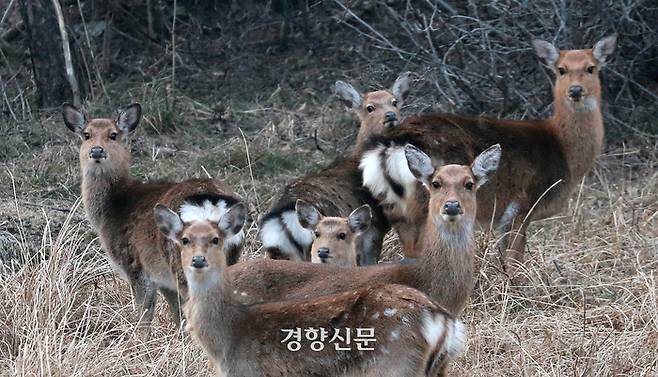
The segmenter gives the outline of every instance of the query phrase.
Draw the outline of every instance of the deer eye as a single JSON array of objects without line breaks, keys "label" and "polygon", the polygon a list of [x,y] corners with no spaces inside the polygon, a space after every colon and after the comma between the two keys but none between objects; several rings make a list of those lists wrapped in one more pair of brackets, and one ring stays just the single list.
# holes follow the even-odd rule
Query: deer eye
[{"label": "deer eye", "polygon": [[190,241],[189,240],[187,237],[183,237],[181,240],[181,242],[184,246],[185,245],[189,244]]},{"label": "deer eye", "polygon": [[567,72],[565,68],[562,67],[558,67],[558,72],[561,76],[566,74],[566,72]]},{"label": "deer eye", "polygon": [[465,185],[465,187],[467,190],[472,191],[474,187],[474,183],[472,182],[467,182]]},{"label": "deer eye", "polygon": [[320,232],[319,231],[315,231],[314,233],[316,238],[319,237],[320,237]]},{"label": "deer eye", "polygon": [[216,245],[220,244],[219,243],[219,239],[218,237],[214,237],[212,240],[212,243]]},{"label": "deer eye", "polygon": [[432,184],[433,187],[438,189],[439,188],[441,187],[441,183],[438,181],[433,181]]},{"label": "deer eye", "polygon": [[370,113],[372,113],[375,109],[376,108],[372,105],[367,105],[366,110]]},{"label": "deer eye", "polygon": [[85,140],[89,140],[90,138],[90,134],[88,132],[84,132],[83,135],[83,136]]},{"label": "deer eye", "polygon": [[397,107],[398,103],[398,102],[395,98],[392,102],[392,106]]},{"label": "deer eye", "polygon": [[345,240],[346,238],[346,233],[342,232],[338,235],[338,238],[341,240]]},{"label": "deer eye", "polygon": [[112,140],[116,140],[116,139],[118,135],[116,132],[112,132],[110,135],[110,139]]},{"label": "deer eye", "polygon": [[590,74],[594,73],[595,67],[596,66],[589,66],[590,67],[587,67],[586,71],[588,71],[586,72]]}]

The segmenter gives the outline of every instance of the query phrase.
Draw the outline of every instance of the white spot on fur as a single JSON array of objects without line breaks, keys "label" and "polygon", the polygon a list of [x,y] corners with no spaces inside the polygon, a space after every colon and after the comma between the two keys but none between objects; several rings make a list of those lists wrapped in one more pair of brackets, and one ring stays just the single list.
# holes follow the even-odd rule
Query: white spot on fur
[{"label": "white spot on fur", "polygon": [[372,316],[371,318],[374,320],[376,320],[380,317],[380,313],[379,312],[375,312]]},{"label": "white spot on fur", "polygon": [[395,340],[399,339],[400,332],[398,331],[400,330],[395,330],[391,332],[390,336],[390,340]]},{"label": "white spot on fur", "polygon": [[397,309],[392,308],[388,308],[384,310],[384,315],[387,317],[391,317],[397,313]]},{"label": "white spot on fur", "polygon": [[452,325],[449,330],[444,346],[444,350],[451,358],[457,355],[462,352],[465,346],[466,338],[466,331],[465,327],[462,322],[458,320],[454,320]]},{"label": "white spot on fur", "polygon": [[183,222],[188,223],[196,221],[203,221],[218,222],[228,209],[225,201],[221,200],[215,205],[210,200],[206,200],[200,205],[188,203],[183,203],[180,208],[180,217]]},{"label": "white spot on fur", "polygon": [[277,217],[269,219],[263,223],[260,233],[261,240],[265,248],[276,248],[287,255],[292,260],[297,261],[301,261],[301,257],[296,247],[288,238],[284,229],[285,226],[295,238],[295,232],[287,226],[289,224],[300,233],[300,229],[309,233],[310,242],[306,237],[307,243],[303,243],[296,239],[296,241],[301,245],[309,247],[313,241],[313,234],[308,230],[302,228],[294,211],[289,211],[284,214],[283,218],[287,220],[287,223],[282,222],[281,218]]},{"label": "white spot on fur", "polygon": [[[405,154],[404,147],[397,146],[387,147],[381,145],[365,153],[361,161],[359,166],[362,171],[363,185],[376,197],[386,204],[403,205],[400,201],[401,198],[393,191],[386,178],[385,172],[381,170],[382,164],[382,157],[385,158],[385,162],[386,172],[393,181],[403,186],[407,196],[414,193],[417,186],[417,181],[409,169]],[[381,153],[385,150],[384,154]]]},{"label": "white spot on fur", "polygon": [[432,347],[436,347],[439,340],[443,335],[445,331],[445,317],[440,314],[433,317],[428,313],[425,313],[423,320],[422,330],[422,334],[428,344]]},{"label": "white spot on fur", "polygon": [[241,292],[240,295],[244,297],[248,296],[249,295],[245,292]]}]

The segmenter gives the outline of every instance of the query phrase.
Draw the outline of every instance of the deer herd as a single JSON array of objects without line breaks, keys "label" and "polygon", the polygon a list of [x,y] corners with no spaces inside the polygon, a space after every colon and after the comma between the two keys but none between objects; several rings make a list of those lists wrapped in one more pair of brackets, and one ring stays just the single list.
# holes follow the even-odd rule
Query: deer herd
[{"label": "deer herd", "polygon": [[[565,206],[574,188],[590,170],[603,145],[604,130],[602,122],[599,72],[615,48],[616,36],[601,39],[589,50],[559,50],[546,41],[533,41],[535,52],[554,73],[554,116],[543,120],[512,120],[444,114],[424,114],[402,119],[399,112],[410,86],[410,75],[402,73],[390,89],[364,93],[338,80],[335,93],[361,121],[353,151],[322,170],[290,182],[259,221],[259,234],[266,257],[240,261],[248,206],[220,179],[192,179],[176,182],[140,182],[130,175],[130,152],[123,141],[137,126],[142,115],[139,103],[128,106],[115,119],[89,118],[70,104],[63,107],[65,126],[80,136],[81,192],[88,220],[99,235],[102,247],[117,273],[129,283],[138,314],[137,327],[147,338],[159,291],[166,300],[176,325],[182,323],[209,356],[220,376],[444,376],[449,362],[465,348],[465,326],[458,320],[474,287],[475,230],[494,228],[507,275],[514,278],[522,268],[526,229],[531,221],[551,216]],[[320,346],[310,338],[299,339],[299,348],[293,350],[284,343],[285,330],[313,329],[336,334],[344,330],[370,330],[371,349]],[[402,263],[378,263],[384,237],[391,228],[397,233],[405,259]]]}]

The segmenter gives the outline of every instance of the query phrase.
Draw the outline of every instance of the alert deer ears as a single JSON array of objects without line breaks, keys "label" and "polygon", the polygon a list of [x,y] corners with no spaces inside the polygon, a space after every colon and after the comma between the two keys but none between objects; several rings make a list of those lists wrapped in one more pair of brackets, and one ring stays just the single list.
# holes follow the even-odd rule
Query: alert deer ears
[{"label": "alert deer ears", "polygon": [[348,220],[348,224],[351,230],[355,233],[361,233],[367,229],[370,225],[372,217],[371,209],[369,205],[365,204],[357,208],[349,215]]},{"label": "alert deer ears", "polygon": [[232,206],[220,219],[218,223],[219,228],[225,235],[227,239],[239,233],[242,229],[246,221],[247,211],[244,203],[237,203]]},{"label": "alert deer ears", "polygon": [[126,133],[132,132],[137,126],[141,118],[142,113],[142,109],[140,103],[134,103],[119,112],[116,123],[118,128],[123,132]]},{"label": "alert deer ears", "polygon": [[79,133],[83,130],[87,122],[85,114],[73,105],[68,103],[64,103],[62,107],[62,112],[64,121],[66,125],[70,130],[74,132]]},{"label": "alert deer ears", "polygon": [[476,179],[476,187],[479,188],[491,178],[498,168],[501,156],[501,147],[499,144],[495,144],[487,149],[477,156],[471,165],[471,169],[473,174]]},{"label": "alert deer ears", "polygon": [[171,240],[176,241],[179,233],[183,230],[183,223],[178,214],[167,207],[163,205],[159,204],[154,208],[154,215],[156,224],[161,233]]},{"label": "alert deer ears", "polygon": [[313,230],[323,217],[318,210],[312,205],[302,200],[296,200],[295,208],[299,222],[303,228]]},{"label": "alert deer ears", "polygon": [[352,111],[355,111],[359,109],[363,101],[362,95],[351,85],[342,81],[336,81],[335,86],[335,92],[336,94],[347,108]]},{"label": "alert deer ears", "polygon": [[536,53],[549,67],[554,68],[559,58],[559,51],[554,45],[549,42],[541,40],[535,40],[532,42]]},{"label": "alert deer ears", "polygon": [[394,83],[391,89],[392,94],[400,101],[403,101],[406,97],[409,91],[410,87],[410,72],[405,72],[400,74]]},{"label": "alert deer ears", "polygon": [[601,66],[608,62],[609,57],[613,53],[616,46],[617,36],[616,34],[609,36],[604,38],[597,42],[593,48],[592,52],[594,57],[599,63]]},{"label": "alert deer ears", "polygon": [[416,178],[424,184],[428,186],[434,174],[436,169],[430,157],[422,151],[413,145],[407,145],[405,148],[405,155],[409,169]]}]

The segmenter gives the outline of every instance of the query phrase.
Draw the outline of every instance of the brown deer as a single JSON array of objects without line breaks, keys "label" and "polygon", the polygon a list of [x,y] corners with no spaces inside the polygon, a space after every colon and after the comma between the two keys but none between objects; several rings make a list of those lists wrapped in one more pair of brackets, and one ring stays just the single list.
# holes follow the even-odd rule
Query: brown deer
[{"label": "brown deer", "polygon": [[[262,376],[266,377],[299,376],[381,376],[398,377],[443,375],[447,362],[464,348],[464,326],[450,314],[418,291],[404,286],[375,284],[325,296],[298,300],[272,300],[265,303],[245,305],[249,295],[233,282],[227,268],[222,242],[241,229],[245,221],[246,211],[243,203],[232,206],[218,221],[199,221],[184,223],[177,213],[160,204],[155,210],[155,218],[163,234],[175,243],[180,250],[182,265],[189,287],[189,298],[184,308],[188,322],[187,327],[223,376]],[[349,347],[345,344],[324,345],[330,342],[329,336],[351,329],[370,329],[372,343],[361,349],[363,334],[359,339],[359,345]],[[310,330],[318,331],[318,337],[293,338],[293,349],[284,343],[289,339],[285,335],[287,329],[292,337],[296,329],[306,334]],[[320,338],[324,332],[331,332],[324,339]]]},{"label": "brown deer", "polygon": [[[130,152],[122,140],[137,127],[141,117],[141,105],[133,104],[122,110],[116,119],[95,118],[88,121],[83,113],[70,104],[64,104],[63,115],[66,126],[82,138],[79,154],[81,173],[81,192],[88,219],[100,237],[101,244],[114,268],[130,285],[135,303],[140,313],[139,325],[148,331],[158,291],[164,296],[170,307],[175,322],[179,322],[179,289],[184,288],[183,273],[173,273],[166,252],[168,242],[157,230],[152,212],[157,202],[181,209],[183,221],[192,221],[207,217],[215,218],[238,201],[226,184],[220,180],[204,179],[193,179],[175,183],[143,183],[136,180],[130,175]],[[228,264],[235,263],[239,257],[243,242],[244,234],[237,234],[225,243]]]},{"label": "brown deer", "polygon": [[[409,146],[409,162],[422,182],[429,182],[429,210],[425,216],[420,256],[416,263],[402,264],[379,264],[375,266],[355,267],[342,267],[323,264],[301,263],[281,260],[261,259],[247,261],[227,268],[227,272],[237,290],[244,292],[249,303],[255,303],[283,299],[306,299],[371,286],[375,284],[400,284],[418,289],[456,316],[464,308],[473,286],[473,267],[475,251],[474,234],[474,224],[476,217],[476,193],[494,174],[501,155],[500,146],[496,145],[486,150],[475,159],[471,165],[451,165],[435,168],[430,159],[414,147]],[[441,187],[436,187],[435,182],[440,182]]]},{"label": "brown deer", "polygon": [[370,207],[366,204],[354,210],[347,218],[339,217],[325,217],[312,205],[299,199],[296,204],[296,211],[300,223],[303,227],[312,231],[315,236],[311,249],[311,263],[318,263],[333,264],[339,266],[352,267],[358,265],[357,239],[360,234],[369,228],[372,216]]},{"label": "brown deer", "polygon": [[438,114],[422,115],[409,118],[397,128],[388,132],[384,137],[374,139],[364,154],[360,167],[363,171],[363,183],[380,202],[389,221],[397,230],[407,255],[416,257],[423,227],[422,223],[417,220],[425,209],[424,193],[407,167],[404,155],[405,145],[412,144],[422,149],[435,159],[448,163],[460,164],[470,160],[489,145],[500,142],[505,154],[495,180],[480,193],[478,203],[478,223],[485,225],[493,220],[497,230],[502,234],[501,249],[506,253],[506,268],[512,276],[523,259],[526,229],[531,221],[551,216],[564,207],[574,188],[591,168],[602,148],[604,130],[602,121],[599,70],[604,66],[615,47],[616,36],[601,39],[592,49],[558,51],[550,42],[534,41],[535,51],[556,74],[554,90],[554,116],[545,120],[527,120],[523,121]]},{"label": "brown deer", "polygon": [[335,90],[336,94],[341,100],[347,109],[356,113],[360,121],[360,125],[355,144],[354,153],[357,154],[362,146],[368,141],[370,137],[380,135],[386,130],[395,128],[399,125],[400,117],[400,109],[408,93],[410,86],[410,72],[404,72],[399,75],[390,90],[379,90],[362,94],[351,85],[342,81],[335,82]]},{"label": "brown deer", "polygon": [[398,78],[390,91],[383,90],[361,94],[350,85],[338,80],[336,84],[336,92],[348,108],[358,113],[361,123],[356,143],[352,155],[342,159],[338,159],[328,167],[317,173],[310,174],[287,185],[279,197],[261,219],[259,234],[266,254],[269,258],[299,261],[311,259],[310,251],[314,233],[300,225],[295,210],[296,199],[301,199],[312,204],[325,216],[345,217],[353,210],[365,203],[369,203],[373,209],[373,217],[372,226],[360,236],[358,241],[359,261],[361,265],[375,264],[378,260],[384,236],[390,228],[379,208],[373,205],[374,201],[369,192],[362,187],[358,156],[361,148],[368,139],[398,125],[400,116],[399,110],[409,89],[409,73],[403,73]]}]

